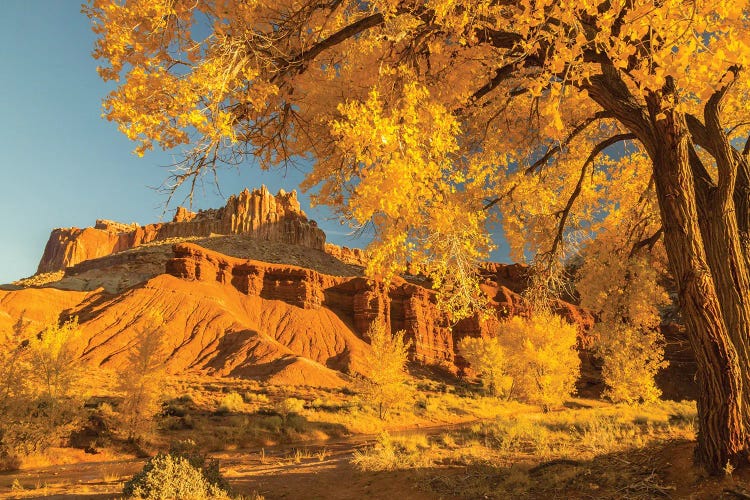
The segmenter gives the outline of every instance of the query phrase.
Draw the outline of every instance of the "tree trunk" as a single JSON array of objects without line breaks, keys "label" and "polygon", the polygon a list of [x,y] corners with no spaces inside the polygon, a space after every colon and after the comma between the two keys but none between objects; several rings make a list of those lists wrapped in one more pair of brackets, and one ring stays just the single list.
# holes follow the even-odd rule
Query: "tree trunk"
[{"label": "tree trunk", "polygon": [[[670,107],[661,108],[661,98],[651,98],[649,104],[654,140],[648,150],[653,162],[655,183],[664,230],[664,237],[671,270],[678,286],[680,304],[691,344],[697,361],[697,376],[699,388],[698,405],[699,426],[696,459],[712,473],[719,473],[728,462],[736,466],[744,456],[747,448],[747,436],[744,422],[747,409],[744,404],[743,381],[738,355],[727,327],[716,286],[727,286],[726,275],[715,281],[712,275],[699,223],[694,180],[689,161],[690,143],[684,116]],[[722,233],[716,218],[704,222],[711,233],[718,235]],[[710,248],[715,250],[728,242],[714,241]],[[715,269],[721,274],[727,269]]]}]

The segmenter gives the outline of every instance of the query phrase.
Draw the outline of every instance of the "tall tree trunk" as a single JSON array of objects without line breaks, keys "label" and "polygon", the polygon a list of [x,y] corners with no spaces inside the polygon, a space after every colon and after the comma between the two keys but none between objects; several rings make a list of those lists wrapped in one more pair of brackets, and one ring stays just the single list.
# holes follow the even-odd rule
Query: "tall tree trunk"
[{"label": "tall tree trunk", "polygon": [[[718,187],[709,188],[705,184],[701,186],[700,175],[695,174],[697,168],[693,167],[696,182],[696,196],[698,219],[708,264],[720,304],[726,329],[737,354],[743,383],[743,416],[745,428],[750,430],[750,374],[750,293],[750,282],[744,253],[741,248],[740,237],[734,210],[734,201],[729,197],[728,203],[723,202]],[[696,156],[691,154],[691,163],[695,164]]]},{"label": "tall tree trunk", "polygon": [[[670,106],[662,106],[662,96],[656,95],[648,99],[654,141],[647,147],[653,162],[655,184],[664,230],[664,237],[671,270],[678,286],[680,304],[690,340],[697,362],[699,431],[696,459],[712,473],[718,473],[728,463],[736,465],[745,454],[747,446],[747,433],[745,425],[744,385],[738,355],[727,327],[717,291],[717,285],[724,287],[729,276],[721,276],[715,281],[711,272],[698,219],[695,185],[689,157],[691,147],[684,116]],[[712,234],[723,234],[714,217],[705,223]],[[723,242],[712,242],[711,248],[716,252]],[[715,272],[726,273],[727,269],[721,268]]]},{"label": "tall tree trunk", "polygon": [[[745,217],[745,213],[714,212],[708,207],[712,202],[703,183],[711,183],[710,177],[699,172],[696,178],[691,168],[691,153],[695,156],[684,114],[674,108],[679,99],[671,80],[661,92],[653,92],[647,97],[647,108],[633,96],[616,68],[605,62],[602,66],[602,74],[592,77],[587,88],[590,96],[639,139],[646,149],[653,163],[654,178],[670,268],[678,287],[680,305],[689,338],[697,362],[698,402],[698,441],[695,457],[710,473],[720,473],[727,463],[738,465],[746,454],[749,427],[745,425],[750,408],[745,403],[745,390],[750,384],[743,376],[740,361],[733,339],[742,347],[747,343],[743,330],[747,328],[744,308],[735,306],[747,300],[743,293],[747,272],[736,274],[737,261],[729,262],[738,252],[743,253],[738,235],[743,222],[736,223],[734,231],[725,217]],[[712,148],[709,129],[691,116],[691,124],[700,136],[696,138],[708,148]],[[733,333],[729,331],[721,301],[727,297],[731,303],[726,304],[729,323],[735,325]],[[741,174],[736,177],[735,189],[743,190],[748,179]],[[731,183],[722,186],[724,198],[732,188]]]}]

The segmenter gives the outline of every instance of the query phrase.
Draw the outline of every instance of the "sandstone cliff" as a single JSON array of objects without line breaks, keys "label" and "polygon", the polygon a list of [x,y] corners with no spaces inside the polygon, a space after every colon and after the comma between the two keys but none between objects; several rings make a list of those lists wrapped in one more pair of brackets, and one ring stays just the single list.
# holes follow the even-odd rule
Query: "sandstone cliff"
[{"label": "sandstone cliff", "polygon": [[287,194],[283,190],[274,196],[264,186],[251,192],[247,190],[229,198],[225,207],[192,213],[183,207],[178,208],[173,221],[142,226],[135,224],[128,225],[100,219],[93,228],[65,228],[53,230],[48,241],[37,272],[42,273],[62,270],[82,262],[130,249],[151,242],[175,238],[241,234],[264,240],[282,242],[319,250],[325,250],[325,234],[314,221],[308,219],[300,207],[295,190]]},{"label": "sandstone cliff", "polygon": [[[499,320],[510,315],[525,314],[526,310],[519,294],[505,286],[509,280],[516,279],[515,288],[524,269],[520,266],[491,265],[483,269],[484,288],[496,313],[494,320],[482,321],[475,317],[454,324],[447,315],[437,308],[432,290],[396,277],[388,284],[361,277],[334,277],[308,268],[274,265],[264,262],[234,258],[190,243],[179,243],[174,246],[174,258],[167,262],[166,273],[185,280],[218,283],[232,288],[245,295],[270,300],[278,300],[305,310],[332,310],[349,325],[357,336],[366,339],[367,330],[374,321],[384,321],[392,331],[405,330],[407,339],[412,341],[412,359],[428,364],[439,365],[451,370],[462,364],[456,355],[456,344],[462,337],[489,335],[498,325]],[[581,326],[582,333],[594,323],[591,315],[574,306],[561,302],[558,308],[561,313]]]},{"label": "sandstone cliff", "polygon": [[[346,374],[358,371],[368,346],[367,330],[374,321],[384,321],[392,331],[403,330],[412,342],[411,360],[460,372],[465,366],[455,347],[464,336],[483,336],[496,332],[503,317],[528,314],[521,294],[526,287],[527,266],[488,263],[481,267],[481,285],[496,313],[489,319],[469,318],[455,323],[437,308],[429,280],[419,276],[393,279],[389,284],[364,278],[362,267],[368,262],[364,251],[326,244],[323,232],[303,214],[294,192],[272,195],[263,188],[231,197],[224,208],[194,213],[179,207],[172,222],[143,226],[99,220],[94,228],[54,230],[47,245],[39,271],[62,270],[20,281],[0,293],[0,333],[9,330],[22,314],[38,328],[52,321],[78,316],[83,332],[80,348],[81,358],[92,365],[116,369],[123,364],[150,310],[159,310],[165,319],[164,330],[170,348],[169,369],[174,373],[191,372],[255,378],[272,383],[340,386],[346,383]],[[594,322],[590,314],[571,304],[559,300],[557,311],[581,327],[579,340],[584,366],[583,387],[600,387],[602,382],[590,355],[591,340],[585,333]],[[672,379],[688,379],[694,368],[692,359],[684,358],[677,378],[664,373],[662,387],[669,389]],[[672,343],[677,346],[683,337],[676,333]]]}]

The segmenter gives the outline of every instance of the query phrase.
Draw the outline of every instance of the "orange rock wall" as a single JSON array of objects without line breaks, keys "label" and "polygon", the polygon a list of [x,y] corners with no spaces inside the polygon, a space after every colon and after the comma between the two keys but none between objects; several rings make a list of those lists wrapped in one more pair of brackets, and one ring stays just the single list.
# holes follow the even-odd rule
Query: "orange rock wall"
[{"label": "orange rock wall", "polygon": [[61,228],[52,231],[38,268],[39,273],[61,270],[84,261],[104,256],[139,246],[145,243],[179,237],[206,237],[216,234],[220,235],[243,234],[266,240],[283,242],[321,250],[325,250],[325,234],[314,221],[308,219],[300,207],[295,191],[288,193],[281,191],[274,196],[264,186],[251,192],[246,190],[236,196],[231,196],[224,208],[193,213],[180,206],[172,222],[140,226],[136,224],[128,225],[110,221],[101,220],[92,228]]},{"label": "orange rock wall", "polygon": [[[500,280],[504,275],[497,276],[497,268],[487,272],[485,291],[489,294],[497,312],[495,320],[481,321],[476,317],[463,320],[454,325],[446,315],[437,309],[433,291],[397,278],[388,285],[361,277],[334,277],[309,269],[234,258],[187,242],[174,245],[174,258],[167,262],[166,272],[181,279],[214,282],[231,286],[242,293],[268,300],[279,300],[301,308],[314,310],[325,308],[332,310],[360,337],[365,338],[370,325],[377,320],[384,320],[392,331],[405,330],[405,338],[413,342],[412,359],[428,364],[439,365],[452,369],[463,364],[456,354],[455,342],[466,336],[484,336],[496,329],[500,319],[511,314],[525,313],[520,296],[503,285],[498,285],[492,278]],[[586,313],[572,306],[570,311],[562,310],[569,318],[586,326],[593,321]]]}]

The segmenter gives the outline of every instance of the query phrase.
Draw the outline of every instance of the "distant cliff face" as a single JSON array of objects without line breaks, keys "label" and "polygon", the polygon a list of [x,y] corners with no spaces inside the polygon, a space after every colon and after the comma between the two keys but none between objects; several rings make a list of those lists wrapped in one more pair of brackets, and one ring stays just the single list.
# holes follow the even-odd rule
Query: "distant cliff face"
[{"label": "distant cliff face", "polygon": [[193,213],[182,207],[178,208],[173,222],[141,226],[134,224],[128,225],[100,219],[93,228],[63,228],[53,230],[48,241],[37,271],[41,273],[62,270],[84,261],[109,255],[155,241],[178,237],[207,237],[213,235],[225,235],[242,234],[264,240],[282,242],[320,250],[325,250],[325,234],[314,221],[308,219],[300,207],[295,190],[287,194],[283,190],[274,196],[264,187],[251,191],[246,190],[238,195],[229,198],[225,207]]}]

